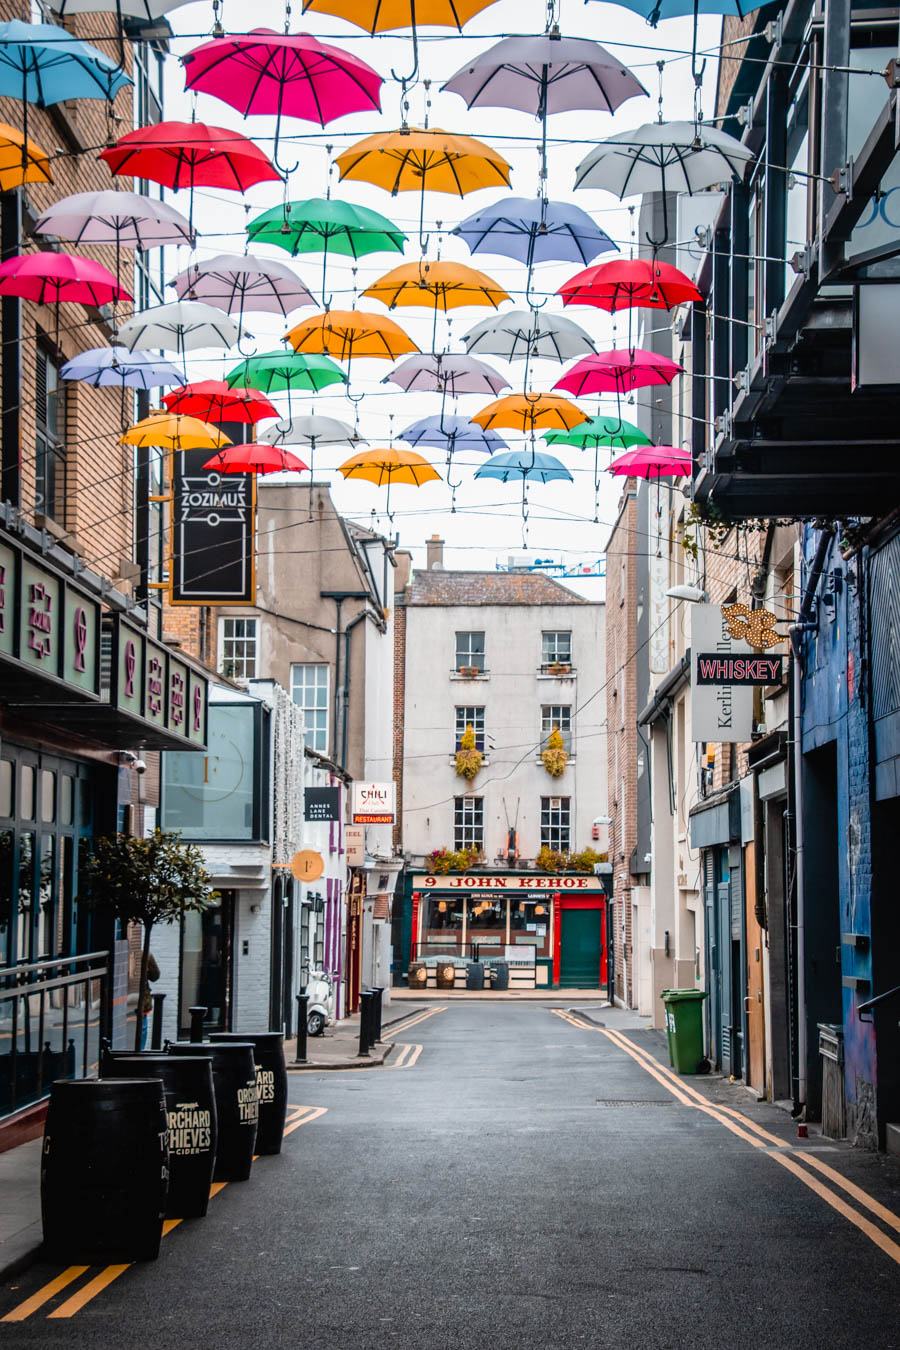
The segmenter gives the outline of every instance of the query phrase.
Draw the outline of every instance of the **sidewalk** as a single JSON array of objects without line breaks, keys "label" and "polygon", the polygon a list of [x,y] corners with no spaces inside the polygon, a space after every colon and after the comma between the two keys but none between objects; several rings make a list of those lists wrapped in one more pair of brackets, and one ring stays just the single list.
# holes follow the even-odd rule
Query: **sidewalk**
[{"label": "sidewalk", "polygon": [[[402,1007],[394,1007],[394,990],[391,1002],[382,1018],[382,1041],[371,1049],[367,1058],[358,1056],[360,1015],[351,1016],[328,1028],[321,1037],[308,1037],[307,1042],[307,1063],[295,1064],[296,1038],[285,1041],[285,1054],[288,1071],[292,1073],[314,1070],[364,1069],[382,1066],[394,1047],[390,1030],[420,1012],[427,1010],[427,1004],[405,1002]],[[402,1035],[402,1025],[395,1034]]]},{"label": "sidewalk", "polygon": [[406,987],[391,988],[391,1003],[413,1000],[431,1000],[441,1002],[452,999],[511,1001],[541,1001],[557,1006],[568,1007],[583,1003],[592,1002],[596,1005],[608,1006],[605,992],[596,988],[582,989],[544,987],[532,989],[497,991],[490,989],[479,990],[426,988],[412,990]]}]

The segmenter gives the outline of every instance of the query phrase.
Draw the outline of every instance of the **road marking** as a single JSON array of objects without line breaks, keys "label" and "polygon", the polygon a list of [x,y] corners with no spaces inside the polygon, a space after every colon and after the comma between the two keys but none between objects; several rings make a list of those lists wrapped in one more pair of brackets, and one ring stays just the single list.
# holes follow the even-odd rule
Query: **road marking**
[{"label": "road marking", "polygon": [[309,1123],[327,1113],[328,1108],[306,1108],[307,1113],[301,1118],[295,1120],[285,1128],[284,1133],[285,1137],[301,1126]]},{"label": "road marking", "polygon": [[26,1299],[14,1309],[0,1319],[3,1322],[19,1322],[24,1320],[50,1300],[64,1288],[87,1271],[89,1267],[85,1265],[72,1265],[51,1280],[35,1293]]},{"label": "road marking", "polygon": [[125,1263],[108,1266],[55,1310],[48,1314],[48,1319],[66,1319],[71,1317],[75,1314],[86,1304],[128,1269],[134,1263]]},{"label": "road marking", "polygon": [[402,1029],[404,1035],[408,1030],[431,1017],[447,1010],[446,1005],[427,1009],[415,1015],[410,1015],[410,1020],[403,1022]]},{"label": "road marking", "polygon": [[421,1043],[396,1043],[399,1047],[400,1053],[395,1061],[384,1067],[395,1070],[404,1070],[413,1067],[418,1060],[424,1047]]}]

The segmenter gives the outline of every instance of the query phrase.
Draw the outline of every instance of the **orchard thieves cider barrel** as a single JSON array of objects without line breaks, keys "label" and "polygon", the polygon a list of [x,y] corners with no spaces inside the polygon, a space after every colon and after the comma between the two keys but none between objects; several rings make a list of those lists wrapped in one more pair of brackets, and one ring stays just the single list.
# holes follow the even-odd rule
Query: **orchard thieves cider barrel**
[{"label": "orchard thieves cider barrel", "polygon": [[255,1150],[259,1110],[259,1103],[253,1047],[250,1043],[177,1042],[169,1045],[168,1054],[175,1057],[210,1056],[212,1068],[218,1128],[217,1150],[214,1176],[216,1180],[239,1181],[249,1179]]},{"label": "orchard thieves cider barrel", "polygon": [[167,1124],[163,1086],[159,1078],[60,1081],[52,1085],[44,1135],[41,1168],[41,1202],[46,1260],[84,1264],[156,1259],[159,1250],[166,1205],[168,1174]]},{"label": "orchard thieves cider barrel", "polygon": [[259,1094],[259,1119],[256,1144],[257,1155],[280,1154],[287,1107],[287,1074],[283,1045],[284,1037],[282,1032],[238,1033],[210,1033],[210,1041],[214,1043],[231,1043],[248,1042],[253,1045]]},{"label": "orchard thieves cider barrel", "polygon": [[217,1122],[211,1056],[174,1057],[159,1053],[155,1055],[105,1056],[100,1066],[104,1081],[115,1077],[161,1079],[164,1088],[169,1132],[169,1181],[166,1217],[180,1219],[202,1217],[206,1215],[216,1156]]}]

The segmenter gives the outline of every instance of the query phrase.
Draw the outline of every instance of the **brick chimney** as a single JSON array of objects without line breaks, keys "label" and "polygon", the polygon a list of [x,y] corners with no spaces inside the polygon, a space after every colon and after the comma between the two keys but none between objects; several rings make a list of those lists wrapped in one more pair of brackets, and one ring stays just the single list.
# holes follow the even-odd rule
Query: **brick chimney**
[{"label": "brick chimney", "polygon": [[444,542],[439,536],[435,534],[426,542],[427,554],[427,570],[439,569],[443,568],[443,552]]}]

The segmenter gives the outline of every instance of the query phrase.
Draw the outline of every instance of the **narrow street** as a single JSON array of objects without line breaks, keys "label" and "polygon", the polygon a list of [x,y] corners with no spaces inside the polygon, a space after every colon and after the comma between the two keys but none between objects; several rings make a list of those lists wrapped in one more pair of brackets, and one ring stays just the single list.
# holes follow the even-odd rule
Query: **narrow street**
[{"label": "narrow street", "polygon": [[128,1347],[300,1347],[304,1350],[367,1350],[379,1346],[529,1350],[533,1347],[808,1347],[900,1347],[900,1167],[890,1160],[819,1139],[799,1140],[790,1117],[721,1079],[676,1079],[662,1063],[663,1040],[607,1008],[582,1015],[542,1005],[454,1002],[396,1031],[397,1045],[383,1070],[299,1073],[291,1077],[290,1131],[280,1157],[259,1159],[249,1183],[226,1185],[213,1199],[207,1219],[180,1223],[166,1237],[157,1263],[75,1271],[38,1263],[0,1291],[0,1336],[5,1346]]}]

